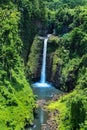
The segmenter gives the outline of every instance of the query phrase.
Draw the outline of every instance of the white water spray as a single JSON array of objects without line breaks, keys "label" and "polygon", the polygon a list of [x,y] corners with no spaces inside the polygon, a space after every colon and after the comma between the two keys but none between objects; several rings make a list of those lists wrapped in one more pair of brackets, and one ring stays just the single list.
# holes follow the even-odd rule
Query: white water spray
[{"label": "white water spray", "polygon": [[44,37],[44,41],[43,54],[42,64],[41,73],[41,77],[40,82],[37,82],[33,84],[33,86],[38,87],[50,87],[51,85],[46,82],[46,62],[47,48],[47,42],[50,35],[48,35],[45,39]]},{"label": "white water spray", "polygon": [[43,56],[42,65],[41,74],[41,78],[40,83],[45,83],[46,81],[46,58],[47,48],[47,44],[48,38],[45,38],[44,41]]}]

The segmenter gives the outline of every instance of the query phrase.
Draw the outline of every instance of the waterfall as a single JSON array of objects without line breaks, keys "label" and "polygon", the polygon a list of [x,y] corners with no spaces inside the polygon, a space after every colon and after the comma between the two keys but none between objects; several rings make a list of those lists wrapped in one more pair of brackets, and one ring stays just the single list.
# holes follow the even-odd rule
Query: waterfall
[{"label": "waterfall", "polygon": [[51,34],[47,35],[47,38],[42,38],[42,37],[39,39],[44,39],[43,55],[42,63],[41,72],[41,76],[40,81],[33,84],[34,87],[51,87],[51,84],[47,83],[46,78],[46,60],[47,48],[47,44],[48,38],[50,35]]},{"label": "waterfall", "polygon": [[48,38],[45,38],[44,41],[43,56],[42,65],[41,74],[41,78],[40,83],[45,83],[46,81],[46,58],[47,48],[47,44]]}]

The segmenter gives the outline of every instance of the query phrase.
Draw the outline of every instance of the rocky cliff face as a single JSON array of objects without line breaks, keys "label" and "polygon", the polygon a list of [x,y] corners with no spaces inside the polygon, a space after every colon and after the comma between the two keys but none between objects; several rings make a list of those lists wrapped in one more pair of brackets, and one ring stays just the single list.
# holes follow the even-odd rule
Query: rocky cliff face
[{"label": "rocky cliff face", "polygon": [[[35,81],[40,80],[41,70],[43,53],[43,40],[42,40],[38,38],[40,37],[36,36],[31,47],[29,58],[28,67],[28,73],[31,77],[33,81]],[[55,44],[57,44],[53,35],[48,41],[47,55],[46,72],[46,77],[48,82],[52,82],[58,89],[60,82],[61,81],[59,81],[61,69],[61,64],[60,66],[57,62],[56,70],[54,72],[53,69],[53,63],[54,53],[57,45]]]},{"label": "rocky cliff face", "polygon": [[34,39],[34,40],[31,47],[30,52],[28,59],[27,70],[28,74],[34,82],[36,78],[36,81],[38,79],[39,81],[41,68],[42,56],[43,44],[43,40],[39,39],[39,38],[37,35]]},{"label": "rocky cliff face", "polygon": [[[72,90],[75,86],[77,76],[78,72],[79,64],[78,60],[74,59],[69,60],[69,54],[68,50],[67,50],[60,44],[60,40],[59,38],[55,36],[51,36],[48,41],[47,53],[46,70],[46,79],[47,81],[52,83],[55,87],[63,90],[68,91]],[[40,79],[41,71],[43,52],[43,43],[44,41],[37,36],[36,36],[34,40],[30,50],[30,54],[28,59],[29,59],[27,67],[27,70],[28,74],[31,78],[33,82],[39,81]]]}]

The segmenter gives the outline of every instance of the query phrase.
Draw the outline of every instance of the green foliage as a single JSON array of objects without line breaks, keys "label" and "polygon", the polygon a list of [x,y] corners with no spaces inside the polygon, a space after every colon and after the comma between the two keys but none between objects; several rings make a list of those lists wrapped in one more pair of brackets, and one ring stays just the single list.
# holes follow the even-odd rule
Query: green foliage
[{"label": "green foliage", "polygon": [[[35,106],[34,103],[33,95],[31,89],[29,87],[28,83],[23,78],[24,83],[26,83],[23,89],[19,91],[16,91],[14,88],[16,87],[16,83],[14,87],[13,85],[14,84],[7,81],[5,81],[5,85],[4,86],[0,86],[0,119],[1,123],[0,124],[0,128],[7,129],[5,130],[11,129],[15,128],[13,129],[17,130],[15,129],[20,130],[22,127],[23,129],[25,125],[31,123],[33,119],[33,110]],[[24,85],[23,82],[19,81],[20,84],[23,85]],[[19,87],[21,87],[20,85]]]},{"label": "green foliage", "polygon": [[47,5],[47,7],[51,10],[56,10],[62,7],[67,7],[74,8],[78,6],[82,6],[87,5],[87,0],[78,0],[80,1],[76,0],[54,0],[48,1],[50,0],[44,0]]},{"label": "green foliage", "polygon": [[72,7],[70,8],[75,8],[73,7],[81,5],[82,6],[86,4],[87,2],[87,0],[78,0],[80,1],[76,0],[60,0],[64,3],[62,4],[68,4],[68,6]]},{"label": "green foliage", "polygon": [[[44,34],[46,31],[52,33],[52,32],[58,36],[50,36],[48,43],[48,52],[53,59],[52,64],[52,75],[55,75],[57,80],[60,81],[60,87],[62,90],[69,91],[75,88],[73,92],[61,98],[58,102],[54,103],[54,102],[48,107],[51,109],[56,109],[60,110],[60,120],[56,119],[59,121],[59,130],[87,130],[87,97],[86,99],[87,93],[87,62],[86,64],[87,56],[87,6],[87,0],[44,0],[45,1],[39,0],[1,0],[0,3],[0,128],[3,130],[9,130],[13,129],[18,130],[23,129],[26,124],[32,123],[33,117],[33,111],[35,108],[35,103],[33,94],[27,81],[24,72],[25,70],[23,62],[28,61],[28,64],[26,68],[28,73],[29,78],[33,78],[33,76],[36,72],[38,67],[42,49],[42,42],[37,36],[35,37],[36,34]],[[20,55],[22,51],[23,58],[24,56],[24,61],[22,59]]]},{"label": "green foliage", "polygon": [[53,36],[53,35],[49,37],[48,42],[48,48],[47,49],[48,53],[50,53],[54,52],[59,45],[58,46],[59,38],[57,36]]},{"label": "green foliage", "polygon": [[58,119],[58,117],[56,117],[56,120],[58,120],[59,124],[58,128],[61,130],[67,130],[65,129],[70,130],[87,130],[84,128],[87,128],[85,123],[87,118],[87,108],[86,110],[87,103],[86,98],[87,90],[76,90],[78,91],[73,91],[73,92],[60,98],[59,101],[53,102],[49,104],[48,109],[53,110],[59,110],[60,114]]},{"label": "green foliage", "polygon": [[[63,9],[63,6],[56,11],[55,28],[56,26],[55,30],[57,35],[60,35],[59,39],[61,39],[58,42],[57,48],[58,49],[54,50],[53,64],[52,66],[53,70],[53,74],[56,70],[57,72],[57,65],[61,63],[60,81],[61,88],[67,91],[74,89],[78,81],[78,75],[81,75],[82,72],[82,76],[83,74],[81,67],[84,66],[83,68],[86,67],[86,62],[85,64],[87,48],[86,39],[87,36],[86,32],[86,28],[83,27],[87,24],[86,23],[87,19],[86,18],[87,11],[86,6],[78,6],[72,9],[69,7]],[[83,58],[84,56],[85,60],[83,62]],[[55,43],[55,39],[53,42]],[[84,83],[86,81],[85,79]],[[81,73],[80,72],[81,70]]]},{"label": "green foliage", "polygon": [[81,102],[81,97],[77,96],[74,98],[73,99],[71,102],[71,105],[70,116],[71,128],[72,130],[79,129],[80,126],[78,125],[84,122],[85,118],[85,112],[82,101]]},{"label": "green foliage", "polygon": [[21,29],[20,27],[21,31],[21,37],[23,42],[23,46],[22,50],[23,48],[22,54],[24,58],[25,62],[25,64],[28,60],[28,58],[30,51],[31,46],[33,41],[36,34],[40,34],[41,32],[45,32],[42,30],[45,30],[46,12],[46,8],[44,3],[42,2],[44,1],[38,0],[24,0],[22,1],[20,0],[19,5],[18,7],[21,13],[21,21],[20,25]]},{"label": "green foliage", "polygon": [[81,55],[86,54],[87,50],[87,46],[86,41],[87,37],[86,39],[87,35],[86,37],[87,34],[82,31],[81,29],[77,28],[75,28],[72,32],[71,36],[72,34],[71,38],[72,36],[70,48],[71,52],[73,55],[78,54],[76,55],[83,56]]},{"label": "green foliage", "polygon": [[[48,7],[50,11],[50,12],[55,10],[54,25],[55,32],[58,37],[59,39],[56,45],[55,50],[53,47],[53,51],[50,49],[53,54],[52,72],[56,75],[55,77],[60,83],[60,88],[65,91],[70,91],[73,89],[72,93],[70,93],[65,96],[61,97],[59,101],[54,102],[50,103],[48,107],[49,107],[50,110],[59,110],[60,114],[55,116],[58,123],[58,129],[63,130],[86,130],[87,128],[87,61],[87,41],[86,43],[87,35],[87,1],[85,0],[79,0],[81,1],[75,0],[54,0],[54,2],[52,1],[48,3]],[[54,39],[49,41],[53,42],[52,43],[52,45],[55,45],[55,40],[56,42],[57,37],[54,37]],[[59,75],[55,74],[57,73],[58,71]],[[59,69],[58,65],[60,65]]]},{"label": "green foliage", "polygon": [[73,22],[74,10],[69,8],[64,8],[64,10],[62,6],[61,8],[58,9],[58,11],[56,11],[56,15],[55,24],[55,30],[57,35],[60,34],[58,35],[66,33],[69,31],[70,31],[71,27],[70,29],[70,24]]},{"label": "green foliage", "polygon": [[[71,88],[72,90],[74,86],[75,88],[75,81],[76,83],[78,73],[77,72],[79,71],[77,71],[79,67],[80,63],[81,62],[79,58],[77,57],[78,58],[74,58],[70,60],[68,60],[68,64],[66,63],[63,68],[62,71],[61,77],[60,80],[62,87],[63,85],[63,90],[64,88],[67,92],[69,88],[67,87],[69,87],[67,83],[71,78],[71,82],[70,80],[71,84]],[[73,84],[72,85],[72,83],[73,83]]]},{"label": "green foliage", "polygon": [[33,78],[33,75],[36,73],[38,65],[39,65],[39,61],[41,58],[40,59],[43,45],[43,41],[38,38],[40,37],[36,36],[33,42],[30,52],[28,66],[28,71],[29,75]]},{"label": "green foliage", "polygon": [[35,107],[35,103],[33,94],[29,84],[28,83],[25,76],[24,70],[24,66],[23,61],[20,55],[22,47],[22,43],[19,32],[19,27],[20,19],[21,15],[16,6],[12,3],[8,3],[8,5],[4,5],[4,3],[3,2],[3,6],[0,7],[0,29],[1,27],[0,34],[0,129],[5,130],[13,130],[13,129],[17,130],[24,129],[24,126],[28,124],[32,123],[34,117],[33,116],[33,111]]}]

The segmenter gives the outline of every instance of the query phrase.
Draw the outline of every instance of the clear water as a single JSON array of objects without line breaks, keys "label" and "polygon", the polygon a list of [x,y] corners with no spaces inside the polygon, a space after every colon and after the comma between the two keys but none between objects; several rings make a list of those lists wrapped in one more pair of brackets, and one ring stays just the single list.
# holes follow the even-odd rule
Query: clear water
[{"label": "clear water", "polygon": [[[40,86],[42,87],[38,87],[34,86],[36,87],[33,86],[33,91],[36,96],[37,94],[37,100],[42,100],[43,99],[47,101],[51,100],[54,94],[60,94],[61,92],[61,91],[52,86],[48,87],[44,87]],[[48,118],[48,113],[44,111],[39,107],[37,110],[37,116],[35,118],[34,122],[34,126],[32,127],[27,128],[26,130],[41,130],[41,125],[46,123]]]}]

